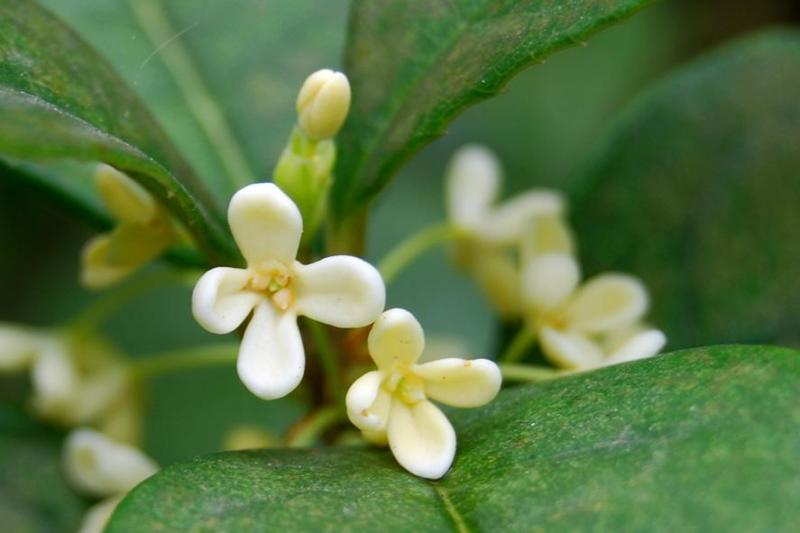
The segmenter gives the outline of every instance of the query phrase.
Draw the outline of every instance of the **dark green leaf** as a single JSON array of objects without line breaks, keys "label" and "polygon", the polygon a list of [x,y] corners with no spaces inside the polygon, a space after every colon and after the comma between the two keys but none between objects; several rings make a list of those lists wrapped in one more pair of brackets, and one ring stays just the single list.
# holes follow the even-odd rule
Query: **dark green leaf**
[{"label": "dark green leaf", "polygon": [[68,487],[61,473],[61,435],[32,421],[15,408],[0,405],[0,523],[3,530],[18,533],[75,531],[80,521],[87,504]]},{"label": "dark green leaf", "polygon": [[386,451],[352,448],[260,451],[218,454],[171,466],[135,489],[119,508],[108,531],[158,530],[177,531],[258,531],[264,529],[294,531],[526,531],[534,527],[552,531],[600,530],[680,531],[690,529],[725,531],[760,530],[789,530],[800,518],[796,503],[800,497],[800,403],[796,402],[800,379],[800,353],[778,348],[734,346],[697,349],[506,391],[491,405],[456,418],[460,447],[453,469],[441,482],[431,483],[404,473]]},{"label": "dark green leaf", "polygon": [[353,3],[345,68],[353,87],[353,103],[350,116],[338,140],[340,153],[333,192],[334,206],[339,217],[347,215],[380,191],[391,176],[409,156],[443,132],[448,123],[466,107],[496,94],[516,72],[559,49],[579,43],[595,32],[633,13],[649,0],[510,1],[506,0],[369,1],[357,0]]},{"label": "dark green leaf", "polygon": [[63,158],[90,161],[105,161],[129,173],[160,198],[187,227],[209,259],[235,261],[238,256],[222,218],[221,211],[173,147],[144,106],[101,57],[89,48],[80,38],[51,15],[30,1],[8,0],[0,8],[0,154],[17,159],[44,160]]},{"label": "dark green leaf", "polygon": [[695,61],[646,93],[632,106],[588,170],[584,189],[572,208],[583,259],[589,273],[612,269],[632,272],[642,277],[653,292],[653,321],[666,331],[673,347],[730,342],[767,342],[800,345],[800,208],[800,32],[776,31],[745,39]]}]

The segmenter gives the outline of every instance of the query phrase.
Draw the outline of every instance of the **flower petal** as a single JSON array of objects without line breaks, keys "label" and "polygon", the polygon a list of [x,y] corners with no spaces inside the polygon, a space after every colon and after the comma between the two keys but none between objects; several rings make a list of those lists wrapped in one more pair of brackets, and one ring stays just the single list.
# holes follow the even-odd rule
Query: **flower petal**
[{"label": "flower petal", "polygon": [[574,292],[579,283],[580,277],[580,270],[577,262],[572,256],[560,253],[548,253],[537,257],[526,264],[521,275],[522,293],[526,308],[535,311],[547,311],[555,309],[563,305]]},{"label": "flower petal", "polygon": [[646,329],[638,332],[632,335],[614,349],[608,357],[603,361],[603,365],[607,366],[651,357],[659,353],[665,345],[667,341],[666,337],[663,332],[657,329]]},{"label": "flower petal", "polygon": [[488,149],[480,145],[466,145],[458,150],[451,159],[446,174],[446,191],[447,207],[450,220],[457,226],[473,230],[480,225],[488,212],[497,195],[500,181],[500,165],[495,155]]},{"label": "flower petal", "polygon": [[22,369],[32,361],[38,349],[38,343],[35,334],[26,330],[26,329],[13,324],[5,323],[0,323],[0,372],[10,372]]},{"label": "flower petal", "polygon": [[99,289],[112,285],[130,274],[135,268],[125,265],[113,265],[109,260],[109,251],[111,247],[111,239],[110,234],[103,234],[93,238],[84,245],[81,255],[81,284],[86,288]]},{"label": "flower petal", "polygon": [[33,406],[36,411],[46,417],[60,420],[69,415],[73,407],[74,399],[80,391],[79,375],[71,358],[64,345],[57,340],[43,342],[42,346],[33,364],[31,377],[34,391]]},{"label": "flower petal", "polygon": [[278,312],[270,302],[264,301],[256,306],[255,312],[243,336],[237,363],[238,375],[247,388],[254,394],[263,399],[275,399],[285,396],[297,387],[303,377],[305,362],[304,348],[295,316],[292,312]]},{"label": "flower petal", "polygon": [[247,270],[225,267],[217,267],[208,271],[200,278],[195,286],[192,297],[192,311],[195,318],[200,325],[211,333],[222,334],[229,333],[238,327],[246,318],[258,302],[263,299],[259,294],[245,289],[250,279],[250,274]]},{"label": "flower petal", "polygon": [[521,262],[525,264],[541,255],[549,253],[558,253],[570,255],[575,255],[574,239],[570,229],[565,222],[561,214],[544,214],[534,217],[523,233],[520,243]]},{"label": "flower petal", "polygon": [[430,398],[455,407],[476,407],[486,404],[496,396],[500,389],[502,378],[498,366],[492,361],[485,359],[468,360],[457,358],[446,358],[416,366],[412,371],[424,380],[425,395]]},{"label": "flower petal", "polygon": [[106,496],[126,493],[142,481],[155,473],[159,468],[151,459],[135,447],[113,441],[104,435],[92,429],[82,428],[71,432],[66,439],[64,451],[64,466],[68,479],[79,489],[96,496]]},{"label": "flower petal", "polygon": [[391,396],[380,387],[385,375],[379,371],[372,371],[363,375],[350,386],[346,396],[347,414],[352,423],[362,431],[375,432],[385,430],[391,406]]},{"label": "flower petal", "polygon": [[384,309],[385,301],[385,287],[382,277],[374,267],[365,261],[351,256],[340,255],[327,257],[309,265],[295,264],[294,272],[295,294],[295,308],[297,313],[321,322],[338,327],[347,328],[363,327],[373,322]]},{"label": "flower petal", "polygon": [[287,266],[292,264],[296,256],[302,231],[302,218],[299,210],[293,201],[273,183],[258,183],[244,187],[233,195],[228,210],[228,220],[234,237],[249,266],[255,266],[277,260]]},{"label": "flower petal", "polygon": [[379,369],[389,372],[398,364],[412,364],[418,360],[424,349],[425,340],[424,333],[420,324],[412,314],[404,309],[395,308],[386,311],[376,320],[368,336],[368,346],[369,352]]},{"label": "flower petal", "polygon": [[553,215],[560,214],[563,210],[564,200],[558,192],[544,189],[533,189],[520,194],[505,202],[489,213],[478,229],[480,238],[489,242],[500,244],[518,244],[527,226],[534,217],[541,215]]},{"label": "flower petal", "polygon": [[547,327],[542,327],[539,332],[540,345],[545,356],[562,368],[570,369],[583,370],[594,368],[602,364],[603,354],[599,346],[586,337],[578,333],[560,331]]},{"label": "flower petal", "polygon": [[111,517],[119,502],[123,499],[124,495],[107,498],[90,507],[85,513],[77,533],[102,533]]},{"label": "flower petal", "polygon": [[504,317],[514,317],[520,314],[522,307],[522,300],[520,294],[520,276],[516,265],[512,258],[503,251],[494,247],[483,246],[474,248],[475,254],[472,258],[470,270],[484,297],[488,300],[498,313]]},{"label": "flower petal", "polygon": [[577,290],[565,313],[565,319],[570,329],[590,333],[600,333],[627,326],[634,323],[644,315],[648,306],[648,296],[643,284],[635,277],[619,274],[602,274],[589,280]]},{"label": "flower petal", "polygon": [[95,177],[95,183],[99,193],[106,207],[117,221],[145,224],[158,213],[159,207],[152,195],[137,182],[125,174],[106,164],[99,164],[96,170]]},{"label": "flower petal", "polygon": [[429,479],[439,479],[449,470],[454,458],[456,447],[456,436],[452,426],[444,414],[432,403],[424,400],[410,406],[400,400],[394,399],[387,434],[391,450],[398,463],[414,475]]}]

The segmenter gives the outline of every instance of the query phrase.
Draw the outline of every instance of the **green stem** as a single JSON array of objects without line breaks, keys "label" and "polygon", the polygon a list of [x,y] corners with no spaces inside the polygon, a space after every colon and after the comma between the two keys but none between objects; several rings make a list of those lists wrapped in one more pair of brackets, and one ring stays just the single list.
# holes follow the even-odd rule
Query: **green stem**
[{"label": "green stem", "polygon": [[129,0],[129,5],[143,30],[153,45],[157,47],[152,56],[158,54],[175,81],[186,100],[188,106],[210,143],[214,147],[232,185],[237,189],[255,181],[255,177],[221,109],[217,104],[186,47],[178,39],[186,30],[179,32],[172,26],[167,11],[160,0],[143,1],[139,0]]},{"label": "green stem", "polygon": [[344,393],[342,385],[341,374],[339,370],[339,359],[335,349],[328,336],[327,332],[322,324],[313,320],[307,320],[306,322],[317,349],[316,351],[332,395],[337,405],[344,403]]},{"label": "green stem", "polygon": [[173,272],[158,271],[140,276],[126,283],[107,292],[93,301],[85,308],[78,313],[66,324],[66,328],[74,331],[83,332],[91,331],[136,297],[165,283],[175,278]]},{"label": "green stem", "polygon": [[150,379],[157,376],[204,367],[226,365],[235,363],[239,349],[239,342],[209,345],[186,349],[164,352],[142,357],[133,361],[133,369],[137,376],[143,379]]},{"label": "green stem", "polygon": [[378,266],[386,284],[391,283],[401,271],[422,254],[430,249],[455,237],[455,232],[452,226],[446,222],[427,227],[412,235],[401,242],[383,257]]},{"label": "green stem", "polygon": [[316,443],[326,430],[344,420],[344,414],[338,407],[330,406],[326,406],[321,408],[302,421],[296,426],[287,439],[287,445],[291,447],[308,447]]},{"label": "green stem", "polygon": [[545,381],[553,379],[563,375],[563,371],[554,368],[539,366],[518,364],[506,363],[500,363],[499,366],[502,376],[505,381],[525,382],[534,382]]},{"label": "green stem", "polygon": [[517,362],[523,358],[526,353],[533,344],[536,338],[535,333],[530,329],[523,326],[514,337],[498,360],[502,362],[511,363]]}]

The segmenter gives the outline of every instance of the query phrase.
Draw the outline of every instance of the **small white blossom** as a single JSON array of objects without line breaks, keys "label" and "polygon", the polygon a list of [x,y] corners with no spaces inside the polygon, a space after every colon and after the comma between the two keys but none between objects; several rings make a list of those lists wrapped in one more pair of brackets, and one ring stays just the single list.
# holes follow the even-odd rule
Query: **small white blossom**
[{"label": "small white blossom", "polygon": [[632,276],[614,273],[601,274],[581,283],[580,268],[573,254],[574,245],[569,231],[560,219],[553,217],[539,217],[531,224],[531,233],[523,245],[521,254],[525,261],[522,277],[522,295],[527,311],[529,326],[536,330],[543,353],[561,367],[578,370],[585,370],[654,355],[663,348],[667,340],[661,331],[643,326],[641,321],[649,306],[647,291],[640,280]]},{"label": "small white blossom", "polygon": [[499,205],[495,205],[499,192],[501,180],[501,168],[498,160],[490,150],[480,145],[467,145],[456,152],[449,165],[446,176],[446,195],[448,216],[451,223],[458,233],[456,255],[458,262],[473,276],[487,298],[502,316],[518,316],[522,310],[518,263],[507,250],[507,246],[516,246],[524,233],[528,222],[536,215],[558,215],[564,210],[564,202],[561,195],[555,191],[544,189],[532,189],[517,195]]},{"label": "small white blossom", "polygon": [[98,533],[103,530],[117,505],[127,492],[159,470],[157,464],[137,448],[117,442],[94,430],[82,428],[71,432],[66,439],[63,457],[64,468],[67,479],[74,487],[90,496],[104,498],[88,510],[78,533]]},{"label": "small white blossom", "polygon": [[349,389],[346,398],[348,416],[369,440],[379,444],[388,443],[393,454],[400,465],[417,476],[432,479],[442,478],[453,462],[456,447],[456,436],[452,426],[440,409],[431,402],[428,398],[456,407],[476,407],[491,401],[498,393],[501,383],[501,376],[497,365],[486,359],[469,360],[448,358],[417,364],[425,345],[423,329],[411,313],[402,309],[392,309],[383,313],[375,323],[368,337],[369,351],[378,368],[360,377]]},{"label": "small white blossom", "polygon": [[63,333],[36,330],[8,323],[0,323],[0,372],[19,371],[30,367],[32,390],[31,405],[36,414],[46,420],[68,427],[87,424],[96,425],[117,438],[133,442],[139,438],[140,402],[134,392],[126,365],[115,355],[112,348],[99,340],[91,338],[76,338]]},{"label": "small white blossom", "polygon": [[118,224],[111,232],[94,237],[85,245],[82,255],[81,283],[90,288],[104,288],[119,281],[162,253],[176,240],[177,230],[166,210],[162,208],[149,192],[131,178],[108,165],[100,164],[95,175],[96,186],[105,205]]},{"label": "small white blossom", "polygon": [[344,328],[364,327],[374,321],[384,308],[385,288],[382,278],[376,269],[361,259],[344,255],[328,257],[306,266],[295,260],[302,232],[302,218],[296,205],[275,184],[263,183],[247,186],[235,194],[229,205],[228,220],[235,239],[247,262],[247,268],[217,267],[205,273],[198,282],[193,292],[193,312],[197,321],[210,332],[220,334],[231,332],[241,325],[252,312],[252,317],[244,333],[237,362],[238,374],[247,388],[262,399],[274,399],[286,395],[298,385],[304,372],[305,361],[303,344],[297,324],[297,315],[303,315],[323,323]]},{"label": "small white blossom", "polygon": [[335,72],[329,69],[322,69],[311,74],[305,81],[299,92],[296,104],[299,124],[304,133],[311,139],[318,141],[331,138],[339,131],[347,116],[350,107],[351,93],[349,82],[346,76],[340,72]]}]

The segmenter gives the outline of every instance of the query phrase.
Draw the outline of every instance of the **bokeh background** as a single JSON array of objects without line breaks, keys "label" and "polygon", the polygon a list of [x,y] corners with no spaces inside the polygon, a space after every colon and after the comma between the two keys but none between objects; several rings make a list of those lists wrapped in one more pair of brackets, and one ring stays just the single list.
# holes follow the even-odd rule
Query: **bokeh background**
[{"label": "bokeh background", "polygon": [[[583,170],[618,114],[632,98],[672,68],[725,41],[763,27],[800,24],[800,4],[795,0],[662,0],[622,24],[594,36],[583,45],[559,53],[516,77],[503,94],[469,110],[453,123],[447,135],[415,156],[376,203],[369,228],[367,254],[374,262],[408,234],[443,219],[442,178],[448,158],[457,147],[468,142],[482,142],[497,151],[505,167],[505,193],[509,195],[532,186],[556,187],[569,193],[579,189]],[[343,0],[285,2],[274,0],[169,0],[169,12],[220,106],[224,109],[252,167],[265,179],[270,173],[294,122],[294,96],[306,74],[321,67],[339,67],[346,35],[347,3]],[[51,326],[67,319],[96,297],[82,290],[78,284],[78,251],[95,231],[58,206],[43,201],[38,190],[0,176],[0,320]],[[225,430],[242,423],[255,423],[279,433],[302,412],[290,399],[264,403],[249,395],[238,381],[233,368],[215,368],[157,379],[149,395],[145,449],[164,464],[218,449]],[[216,176],[223,170],[150,41],[144,36],[126,2],[101,0],[42,1],[102,52],[150,107],[158,120],[201,175]],[[472,357],[492,355],[499,329],[487,305],[472,283],[452,268],[444,251],[436,250],[417,261],[389,288],[388,305],[412,309],[431,337],[453,338],[463,343]],[[134,301],[128,309],[109,320],[104,329],[123,351],[135,356],[222,340],[206,333],[191,320],[189,288],[170,287],[151,292]],[[655,324],[668,318],[656,299],[652,317]],[[733,326],[729,335],[721,333],[715,342],[758,339],[738,339]],[[670,345],[679,349],[687,344],[679,338]],[[635,272],[649,282],[647,272]]]}]

